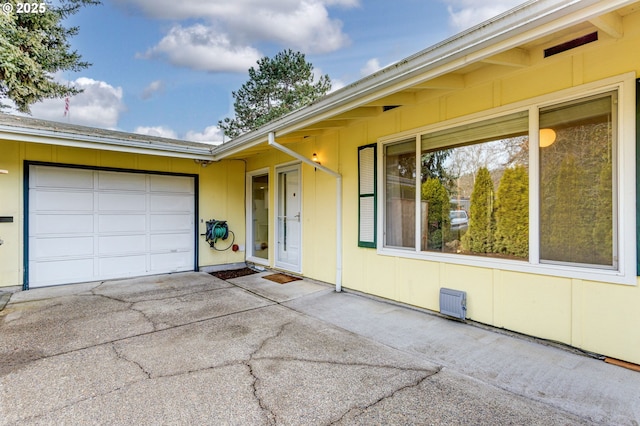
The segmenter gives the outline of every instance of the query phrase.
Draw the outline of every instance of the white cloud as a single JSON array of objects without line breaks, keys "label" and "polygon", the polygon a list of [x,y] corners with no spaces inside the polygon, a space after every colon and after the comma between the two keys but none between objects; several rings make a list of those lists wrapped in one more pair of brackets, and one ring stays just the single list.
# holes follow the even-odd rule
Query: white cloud
[{"label": "white cloud", "polygon": [[162,92],[164,89],[164,83],[160,80],[156,80],[149,84],[143,91],[141,95],[141,98],[145,100],[150,99],[155,93]]},{"label": "white cloud", "polygon": [[[342,30],[342,21],[330,17],[328,8],[335,6],[350,8],[358,6],[358,0],[223,0],[212,0],[204,2],[200,0],[116,0],[121,4],[138,8],[145,14],[153,18],[170,20],[178,23],[157,44],[138,56],[144,58],[165,58],[175,65],[210,71],[246,71],[261,56],[254,46],[258,43],[276,42],[283,46],[308,53],[320,53],[334,51],[348,44],[349,40]],[[183,26],[188,21],[192,26]],[[195,19],[199,24],[191,24]],[[252,59],[246,67],[248,58]]]},{"label": "white cloud", "polygon": [[134,133],[151,136],[158,137],[166,138],[177,139],[177,133],[171,129],[163,126],[153,126],[149,127],[143,126],[139,126],[134,129]]},{"label": "white cloud", "polygon": [[360,69],[360,73],[362,77],[367,76],[372,74],[376,72],[382,68],[379,62],[378,58],[373,58],[368,61],[367,62],[364,67]]},{"label": "white cloud", "polygon": [[84,77],[81,77],[72,82],[63,81],[59,78],[55,79],[62,84],[68,84],[84,91],[79,94],[69,98],[69,113],[65,117],[65,99],[48,99],[33,105],[31,109],[32,117],[48,120],[66,122],[73,124],[110,129],[116,129],[121,111],[126,110],[122,101],[123,91],[121,87],[114,87],[103,81],[99,81]]},{"label": "white cloud", "polygon": [[185,136],[184,139],[191,141],[208,143],[216,145],[223,143],[224,139],[223,133],[221,129],[215,125],[206,127],[203,132],[188,131]]},{"label": "white cloud", "polygon": [[524,0],[497,0],[489,2],[485,0],[443,0],[448,5],[449,17],[449,24],[457,31],[461,31],[494,17],[520,4],[524,3]]},{"label": "white cloud", "polygon": [[199,70],[224,72],[229,71],[242,72],[253,66],[262,55],[256,49],[245,46],[234,46],[225,34],[216,33],[213,29],[200,24],[184,28],[180,26],[174,26],[164,38],[155,46],[139,57],[145,58],[164,57],[171,63],[175,65]]},{"label": "white cloud", "polygon": [[190,130],[181,138],[172,128],[161,125],[159,126],[139,126],[134,129],[133,133],[156,137],[184,140],[211,144],[216,145],[223,143],[223,132],[216,125],[208,126],[201,132]]}]

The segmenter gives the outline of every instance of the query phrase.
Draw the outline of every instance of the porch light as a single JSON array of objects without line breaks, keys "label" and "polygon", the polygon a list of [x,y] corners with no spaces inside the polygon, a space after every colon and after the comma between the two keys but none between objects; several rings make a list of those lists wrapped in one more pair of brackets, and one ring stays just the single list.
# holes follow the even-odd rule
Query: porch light
[{"label": "porch light", "polygon": [[317,154],[314,152],[311,159],[313,162],[320,165],[321,163],[318,158]]},{"label": "porch light", "polygon": [[539,130],[539,146],[542,148],[548,147],[554,143],[556,139],[556,133],[553,129],[549,128],[544,128]]}]

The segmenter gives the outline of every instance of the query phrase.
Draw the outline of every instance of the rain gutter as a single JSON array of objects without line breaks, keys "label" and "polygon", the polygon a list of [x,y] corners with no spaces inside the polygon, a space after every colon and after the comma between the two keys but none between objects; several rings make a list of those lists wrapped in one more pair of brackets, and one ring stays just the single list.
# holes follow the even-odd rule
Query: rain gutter
[{"label": "rain gutter", "polygon": [[65,132],[0,124],[0,139],[12,140],[21,142],[42,143],[65,146],[142,154],[148,154],[173,157],[205,160],[209,161],[213,160],[211,152],[212,147],[204,144],[200,146],[193,144],[186,145],[180,141],[173,143],[169,140],[150,140],[136,139],[134,136],[124,139],[107,136],[95,136],[72,132]]},{"label": "rain gutter", "polygon": [[307,164],[336,178],[336,277],[335,292],[341,292],[342,286],[342,178],[341,174],[319,164],[280,144],[275,141],[275,133],[271,131],[268,135],[268,145],[273,147],[282,152]]}]

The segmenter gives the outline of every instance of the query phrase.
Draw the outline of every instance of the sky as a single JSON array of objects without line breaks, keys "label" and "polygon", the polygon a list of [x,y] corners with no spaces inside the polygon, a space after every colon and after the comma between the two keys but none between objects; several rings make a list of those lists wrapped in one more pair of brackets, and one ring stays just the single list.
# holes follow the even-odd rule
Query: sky
[{"label": "sky", "polygon": [[281,50],[290,49],[304,53],[317,75],[328,74],[332,81],[332,90],[336,90],[514,7],[525,0],[177,0],[102,0],[102,5],[85,7],[65,21],[65,26],[79,26],[79,33],[70,40],[71,44],[91,66],[79,72],[59,72],[53,78],[85,91],[69,99],[69,112],[65,116],[65,99],[50,99],[32,106],[33,117],[107,129],[217,144],[224,140],[217,121],[234,116],[232,91],[237,90],[248,80],[248,70],[262,57],[272,57]]}]

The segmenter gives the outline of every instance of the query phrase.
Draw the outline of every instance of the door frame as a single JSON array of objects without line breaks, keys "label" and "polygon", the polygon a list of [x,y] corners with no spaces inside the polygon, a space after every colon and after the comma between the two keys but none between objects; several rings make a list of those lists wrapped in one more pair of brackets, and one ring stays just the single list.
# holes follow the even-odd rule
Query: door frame
[{"label": "door frame", "polygon": [[[253,195],[252,180],[254,176],[268,175],[268,187],[269,193],[273,193],[273,189],[272,174],[269,168],[264,168],[252,171],[246,173],[246,246],[246,259],[253,263],[269,266],[274,252],[272,249],[274,238],[273,229],[268,229],[268,240],[267,259],[254,256],[253,236],[254,232],[253,225]],[[272,219],[273,215],[272,209],[269,210],[268,224],[274,223]],[[271,206],[271,196],[269,195],[267,201]]]},{"label": "door frame", "polygon": [[[303,228],[302,223],[303,211],[303,192],[302,171],[301,162],[296,161],[282,164],[275,167],[274,180],[274,227],[273,231],[274,239],[274,257],[273,255],[274,266],[281,269],[299,273],[302,272],[302,266]],[[280,198],[282,195],[280,187],[280,173],[293,170],[297,171],[298,175],[300,210],[299,250],[298,259],[297,264],[285,263],[280,262],[278,258],[278,247],[277,247],[279,231],[280,231],[278,218],[280,215]]]}]

